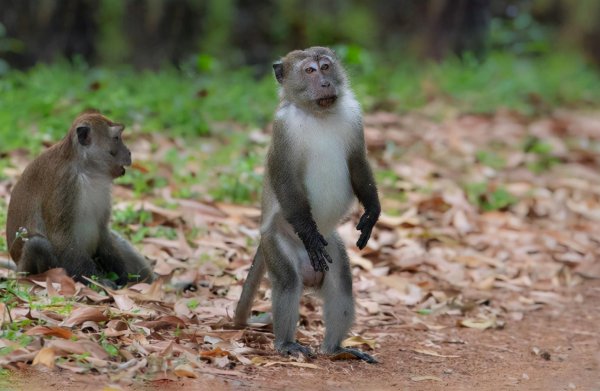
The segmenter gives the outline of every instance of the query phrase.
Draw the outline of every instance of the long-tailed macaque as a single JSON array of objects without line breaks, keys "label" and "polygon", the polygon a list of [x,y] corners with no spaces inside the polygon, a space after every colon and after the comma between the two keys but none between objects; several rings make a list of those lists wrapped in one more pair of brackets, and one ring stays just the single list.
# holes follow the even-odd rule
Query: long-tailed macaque
[{"label": "long-tailed macaque", "polygon": [[17,265],[17,271],[38,274],[52,268],[63,267],[70,276],[85,283],[83,277],[102,276],[110,272],[116,273],[119,285],[131,280],[153,281],[154,276],[149,264],[128,242],[109,229],[109,221],[111,214],[111,198],[112,180],[125,174],[125,166],[131,165],[131,153],[122,140],[123,125],[113,122],[99,113],[90,111],[83,113],[75,119],[67,135],[28,165],[12,191],[8,211],[6,232],[10,255]]},{"label": "long-tailed macaque", "polygon": [[380,213],[380,205],[376,185],[366,155],[360,106],[349,86],[345,70],[332,50],[322,47],[313,47],[308,49],[293,51],[273,65],[275,76],[280,85],[281,101],[275,116],[272,140],[267,158],[262,203],[262,215],[260,243],[237,306],[234,320],[237,325],[245,325],[250,314],[253,300],[266,268],[272,283],[273,317],[276,349],[282,354],[313,356],[313,351],[297,342],[295,337],[299,314],[299,304],[304,285],[316,289],[323,298],[326,332],[321,349],[326,354],[347,353],[368,362],[377,362],[373,357],[356,349],[342,348],[340,344],[352,325],[354,317],[351,268],[343,243],[335,228],[348,213],[355,195],[365,209],[356,228],[362,232],[356,245],[361,249],[365,247]]}]

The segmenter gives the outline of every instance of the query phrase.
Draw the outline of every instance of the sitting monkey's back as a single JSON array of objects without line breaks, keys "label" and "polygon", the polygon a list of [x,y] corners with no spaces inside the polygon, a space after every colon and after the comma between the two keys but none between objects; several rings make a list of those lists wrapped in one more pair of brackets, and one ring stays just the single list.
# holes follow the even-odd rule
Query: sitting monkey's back
[{"label": "sitting monkey's back", "polygon": [[[72,128],[63,139],[45,151],[28,165],[12,190],[8,211],[6,235],[7,243],[11,257],[16,261],[20,260],[23,241],[17,239],[17,234],[25,228],[27,237],[40,236],[45,237],[52,241],[52,232],[48,232],[47,227],[67,224],[73,222],[77,207],[75,194],[80,193],[81,174],[77,172],[78,165],[73,163],[77,157],[71,144],[74,140]],[[103,183],[96,189],[104,196],[101,205],[94,205],[107,211],[102,223],[107,223],[110,216],[110,187]]]}]

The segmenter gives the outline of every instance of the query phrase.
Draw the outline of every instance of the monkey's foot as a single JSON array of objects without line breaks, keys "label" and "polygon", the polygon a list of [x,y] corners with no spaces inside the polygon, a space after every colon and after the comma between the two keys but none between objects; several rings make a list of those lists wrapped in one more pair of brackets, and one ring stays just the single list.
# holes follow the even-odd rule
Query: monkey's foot
[{"label": "monkey's foot", "polygon": [[307,358],[314,358],[315,356],[311,349],[296,342],[285,342],[279,347],[277,349],[279,353],[285,356],[289,356],[289,355],[297,357],[300,353]]},{"label": "monkey's foot", "polygon": [[359,359],[371,364],[378,363],[376,359],[370,355],[357,349],[351,348],[347,348],[339,347],[332,355],[332,359],[336,360],[351,359]]}]

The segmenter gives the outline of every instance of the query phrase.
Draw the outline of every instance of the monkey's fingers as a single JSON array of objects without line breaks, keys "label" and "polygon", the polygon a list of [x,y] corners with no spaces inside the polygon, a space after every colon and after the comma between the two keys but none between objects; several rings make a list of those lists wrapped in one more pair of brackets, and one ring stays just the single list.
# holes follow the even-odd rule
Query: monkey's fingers
[{"label": "monkey's fingers", "polygon": [[320,253],[319,251],[319,262],[322,273],[329,270],[329,267],[326,262],[328,259],[331,264],[331,261],[328,254],[327,253],[324,249],[321,249]]},{"label": "monkey's fingers", "polygon": [[357,223],[356,229],[362,231],[365,225],[369,219],[371,217],[366,213],[364,213],[361,217],[358,224]]},{"label": "monkey's fingers", "polygon": [[362,250],[367,244],[371,234],[372,230],[373,229],[364,229],[361,234],[356,244],[358,248]]},{"label": "monkey's fingers", "polygon": [[323,272],[326,266],[326,265],[321,259],[319,252],[315,250],[309,250],[308,253],[311,264],[315,272]]},{"label": "monkey's fingers", "polygon": [[319,235],[319,241],[325,246],[329,245],[328,244],[328,243],[325,239],[321,234],[317,234]]},{"label": "monkey's fingers", "polygon": [[323,249],[322,254],[327,262],[332,263],[333,263],[333,260],[332,259],[325,249]]},{"label": "monkey's fingers", "polygon": [[308,250],[309,259],[312,266],[315,271],[318,271],[319,266],[316,255],[313,250]]}]

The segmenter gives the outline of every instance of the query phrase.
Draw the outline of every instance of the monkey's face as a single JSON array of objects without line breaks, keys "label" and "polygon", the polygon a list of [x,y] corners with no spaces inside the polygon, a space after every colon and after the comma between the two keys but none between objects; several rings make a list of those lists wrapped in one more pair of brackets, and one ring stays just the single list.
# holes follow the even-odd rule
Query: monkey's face
[{"label": "monkey's face", "polygon": [[291,52],[279,63],[273,65],[277,80],[282,84],[284,94],[286,99],[299,104],[313,111],[327,111],[335,106],[336,102],[343,92],[345,84],[345,74],[334,54],[330,49],[317,47],[299,51]]},{"label": "monkey's face", "polygon": [[75,126],[75,131],[80,155],[85,169],[90,170],[98,174],[110,176],[112,178],[116,178],[125,174],[125,167],[131,165],[131,152],[124,144],[122,138],[122,133],[125,127],[121,124],[115,123],[98,114],[84,116]]},{"label": "monkey's face", "polygon": [[130,166],[132,162],[130,150],[124,145],[122,138],[122,133],[125,126],[118,124],[109,127],[109,135],[110,139],[108,148],[109,154],[113,159],[111,166],[111,175],[115,178],[125,175],[125,167]]}]

